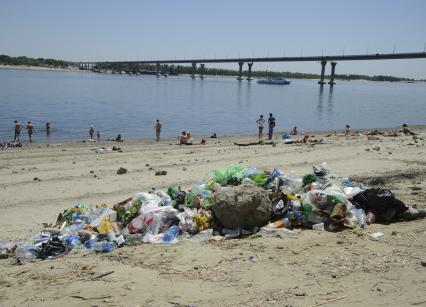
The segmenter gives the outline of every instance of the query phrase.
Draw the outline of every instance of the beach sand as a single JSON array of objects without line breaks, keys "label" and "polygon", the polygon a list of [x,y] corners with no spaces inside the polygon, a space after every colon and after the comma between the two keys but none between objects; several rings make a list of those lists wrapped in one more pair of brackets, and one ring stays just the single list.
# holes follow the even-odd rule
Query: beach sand
[{"label": "beach sand", "polygon": [[44,71],[59,71],[86,72],[92,72],[88,70],[81,70],[77,68],[72,67],[66,68],[58,68],[41,66],[37,66],[19,65],[4,65],[0,64],[0,69],[25,70]]},{"label": "beach sand", "polygon": [[[279,306],[314,306],[330,300],[325,306],[418,306],[426,304],[426,267],[421,266],[421,260],[426,261],[426,219],[387,225],[372,224],[366,232],[384,232],[384,237],[377,241],[370,240],[365,233],[348,229],[338,233],[304,230],[294,236],[286,238],[268,238],[256,237],[204,243],[185,241],[170,245],[152,245],[126,246],[108,254],[71,254],[61,258],[18,265],[11,259],[0,260],[0,306]],[[242,147],[233,145],[234,141],[243,142],[256,141],[255,137],[229,137],[207,140],[208,145],[178,146],[176,140],[152,141],[132,141],[121,143],[90,143],[74,142],[26,145],[21,149],[0,150],[0,239],[18,240],[30,237],[42,228],[42,222],[55,222],[58,212],[79,202],[113,204],[152,187],[159,189],[178,184],[186,189],[201,179],[208,179],[213,169],[237,163],[247,166],[256,166],[262,170],[272,170],[276,165],[284,172],[294,171],[302,175],[312,171],[312,165],[320,165],[324,160],[335,176],[356,176],[364,178],[383,176],[387,186],[405,203],[425,208],[426,152],[425,141],[426,127],[419,127],[420,138],[415,140],[410,136],[380,137],[376,140],[367,140],[366,136],[348,137],[328,136],[329,144],[317,145],[286,145],[277,137],[277,146],[265,145]],[[91,149],[119,145],[123,151],[97,154]],[[115,173],[119,167],[127,168],[128,174],[119,175]],[[167,176],[154,176],[157,170],[167,170]],[[99,276],[112,271],[108,276]]]}]

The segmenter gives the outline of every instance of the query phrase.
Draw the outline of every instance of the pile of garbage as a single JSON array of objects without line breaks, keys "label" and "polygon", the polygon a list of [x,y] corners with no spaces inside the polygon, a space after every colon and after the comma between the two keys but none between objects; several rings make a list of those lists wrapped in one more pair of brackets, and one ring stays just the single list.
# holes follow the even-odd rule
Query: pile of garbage
[{"label": "pile of garbage", "polygon": [[232,165],[226,168],[213,170],[210,181],[201,181],[193,185],[189,191],[184,191],[178,186],[169,187],[165,192],[153,188],[147,192],[140,192],[110,207],[105,204],[92,205],[78,204],[61,212],[55,223],[46,227],[29,240],[16,243],[0,240],[0,257],[16,256],[19,260],[48,259],[69,253],[82,252],[110,252],[125,245],[136,245],[144,243],[175,243],[180,240],[196,238],[198,242],[208,239],[214,235],[227,239],[258,233],[266,235],[276,235],[297,227],[303,227],[318,230],[338,231],[346,227],[365,227],[373,222],[387,223],[403,219],[407,220],[426,217],[426,211],[406,205],[395,197],[389,189],[372,189],[346,178],[335,178],[324,163],[321,167],[313,166],[313,172],[302,177],[292,172],[284,175],[277,167],[271,172],[261,172],[254,167],[246,168],[240,165]]}]

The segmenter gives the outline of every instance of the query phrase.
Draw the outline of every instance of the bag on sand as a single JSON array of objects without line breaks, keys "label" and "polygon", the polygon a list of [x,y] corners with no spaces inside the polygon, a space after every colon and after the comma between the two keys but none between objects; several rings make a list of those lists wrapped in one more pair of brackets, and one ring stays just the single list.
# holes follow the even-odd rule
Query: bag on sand
[{"label": "bag on sand", "polygon": [[376,216],[376,220],[380,222],[390,222],[393,218],[398,216],[405,212],[408,208],[403,202],[395,198],[394,194],[388,189],[375,188],[377,189],[368,189],[358,194],[353,197],[353,204],[358,208],[362,208],[366,212],[373,212]]}]

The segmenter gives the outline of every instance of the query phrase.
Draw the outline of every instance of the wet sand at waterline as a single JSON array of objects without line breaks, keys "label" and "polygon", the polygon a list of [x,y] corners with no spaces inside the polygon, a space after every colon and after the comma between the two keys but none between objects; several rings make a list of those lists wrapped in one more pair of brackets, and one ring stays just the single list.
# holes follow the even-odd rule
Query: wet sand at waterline
[{"label": "wet sand at waterline", "polygon": [[[186,241],[171,245],[155,245],[145,244],[133,247],[127,246],[108,254],[72,254],[61,258],[18,265],[11,259],[0,260],[0,305],[59,306],[313,306],[325,302],[325,306],[419,306],[426,303],[426,267],[421,266],[421,260],[426,261],[426,219],[387,225],[372,224],[366,232],[384,232],[384,237],[377,241],[370,240],[365,233],[348,229],[338,233],[304,230],[290,238],[272,238],[250,237],[242,239],[202,243]],[[24,145],[23,149],[8,149],[0,152],[0,239],[20,240],[30,237],[42,228],[42,222],[54,222],[59,212],[79,202],[96,204],[102,202],[111,205],[150,187],[165,188],[174,184],[186,189],[199,180],[209,178],[211,170],[236,163],[269,171],[277,166],[284,172],[295,171],[301,175],[312,171],[312,165],[318,165],[325,161],[335,176],[358,176],[363,178],[385,176],[387,186],[405,203],[425,208],[426,152],[425,141],[426,127],[414,128],[420,135],[416,141],[411,136],[389,137],[378,136],[378,140],[368,140],[366,136],[348,137],[328,136],[329,144],[315,145],[284,145],[278,137],[276,148],[270,145],[239,147],[232,143],[256,141],[255,137],[227,137],[207,140],[207,145],[178,146],[175,140],[145,141],[85,143],[75,142]],[[110,147],[119,145],[123,151],[96,154],[91,148]],[[115,173],[119,167],[127,168],[128,174],[119,175]],[[167,170],[167,176],[154,176],[157,170]],[[98,277],[112,271],[108,276]]]}]

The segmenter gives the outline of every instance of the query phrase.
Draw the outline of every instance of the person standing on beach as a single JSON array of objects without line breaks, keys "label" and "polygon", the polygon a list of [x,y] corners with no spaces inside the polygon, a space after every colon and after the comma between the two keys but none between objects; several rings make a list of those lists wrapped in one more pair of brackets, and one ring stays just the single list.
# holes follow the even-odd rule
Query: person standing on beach
[{"label": "person standing on beach", "polygon": [[271,140],[273,135],[273,130],[275,126],[275,118],[272,113],[269,113],[268,123],[269,127],[268,135],[268,139]]},{"label": "person standing on beach", "polygon": [[94,133],[94,126],[92,125],[89,130],[89,135],[91,140],[92,139],[93,141]]},{"label": "person standing on beach", "polygon": [[22,125],[16,120],[14,122],[14,142],[19,142],[20,133],[22,129]]},{"label": "person standing on beach", "polygon": [[162,125],[158,119],[157,118],[155,125],[154,130],[155,128],[156,135],[156,139],[158,143],[160,139],[160,137]]},{"label": "person standing on beach", "polygon": [[265,121],[265,118],[264,120],[263,115],[260,115],[259,119],[255,122],[258,124],[258,136],[259,140],[262,140],[263,138],[263,129]]},{"label": "person standing on beach", "polygon": [[100,132],[101,131],[97,130],[97,140],[99,143],[100,139]]},{"label": "person standing on beach", "polygon": [[26,128],[29,138],[29,142],[32,143],[32,134],[35,132],[35,128],[33,124],[29,121],[28,122]]},{"label": "person standing on beach", "polygon": [[48,122],[47,121],[45,125],[46,129],[46,135],[49,136],[50,134],[50,123]]}]

